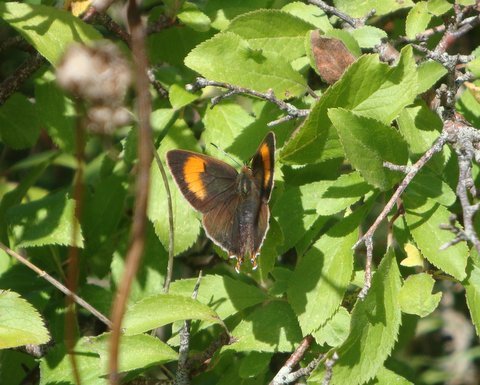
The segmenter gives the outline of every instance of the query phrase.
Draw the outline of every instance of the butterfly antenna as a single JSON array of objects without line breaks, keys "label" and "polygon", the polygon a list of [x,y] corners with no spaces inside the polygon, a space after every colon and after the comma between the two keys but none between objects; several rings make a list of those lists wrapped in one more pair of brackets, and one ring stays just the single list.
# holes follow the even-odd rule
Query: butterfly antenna
[{"label": "butterfly antenna", "polygon": [[222,152],[224,155],[230,159],[239,166],[242,167],[242,166],[237,160],[232,157],[226,152],[222,149],[217,146],[217,145],[213,143],[209,143],[218,150]]}]

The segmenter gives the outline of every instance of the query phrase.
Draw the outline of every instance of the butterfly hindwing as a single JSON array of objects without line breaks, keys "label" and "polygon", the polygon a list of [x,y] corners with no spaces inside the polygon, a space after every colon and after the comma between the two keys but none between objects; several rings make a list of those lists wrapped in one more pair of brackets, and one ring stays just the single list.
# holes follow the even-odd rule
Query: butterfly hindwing
[{"label": "butterfly hindwing", "polygon": [[235,169],[226,163],[211,157],[205,155],[183,150],[172,150],[167,153],[167,162],[173,176],[182,193],[189,203],[198,211],[205,213],[216,207],[224,201],[232,198],[235,193],[235,184],[238,173]]},{"label": "butterfly hindwing", "polygon": [[261,191],[261,197],[264,202],[268,202],[270,198],[273,186],[274,168],[275,138],[274,133],[269,132],[259,147],[252,159],[251,167],[253,175]]}]

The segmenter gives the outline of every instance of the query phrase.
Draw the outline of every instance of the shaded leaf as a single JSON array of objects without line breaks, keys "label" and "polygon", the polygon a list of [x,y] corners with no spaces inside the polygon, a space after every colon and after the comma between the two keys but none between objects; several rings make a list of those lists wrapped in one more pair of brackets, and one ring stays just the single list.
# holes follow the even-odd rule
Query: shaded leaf
[{"label": "shaded leaf", "polygon": [[28,148],[32,146],[36,143],[40,133],[41,124],[37,117],[35,106],[22,94],[16,93],[7,99],[5,103],[0,108],[0,138],[6,145],[16,150]]},{"label": "shaded leaf", "polygon": [[[49,244],[68,245],[72,246],[83,247],[83,237],[81,233],[80,225],[74,215],[75,207],[75,201],[67,198],[65,193],[59,192],[38,200],[12,207],[7,213],[7,221],[9,225],[9,230],[15,247],[30,247],[41,246]],[[74,226],[77,231],[76,235],[73,234]]]}]

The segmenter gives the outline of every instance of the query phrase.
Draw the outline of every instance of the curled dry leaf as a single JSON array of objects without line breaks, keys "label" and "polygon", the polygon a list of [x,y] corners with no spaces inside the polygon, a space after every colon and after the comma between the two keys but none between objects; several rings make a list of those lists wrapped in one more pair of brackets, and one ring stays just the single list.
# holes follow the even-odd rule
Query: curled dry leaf
[{"label": "curled dry leaf", "polygon": [[326,83],[331,84],[335,83],[342,75],[348,66],[355,61],[355,56],[350,52],[342,41],[338,39],[329,37],[321,36],[319,31],[312,31],[310,38],[311,48],[311,52],[316,71]]}]

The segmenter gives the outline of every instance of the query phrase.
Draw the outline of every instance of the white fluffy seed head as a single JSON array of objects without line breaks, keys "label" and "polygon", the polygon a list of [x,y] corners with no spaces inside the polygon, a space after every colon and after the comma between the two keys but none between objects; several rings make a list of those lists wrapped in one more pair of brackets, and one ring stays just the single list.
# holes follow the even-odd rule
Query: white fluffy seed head
[{"label": "white fluffy seed head", "polygon": [[57,80],[61,87],[79,97],[90,103],[97,104],[117,106],[121,104],[130,85],[132,79],[130,66],[116,46],[110,43],[101,42],[92,47],[79,44],[74,44],[69,46],[56,70]]}]

